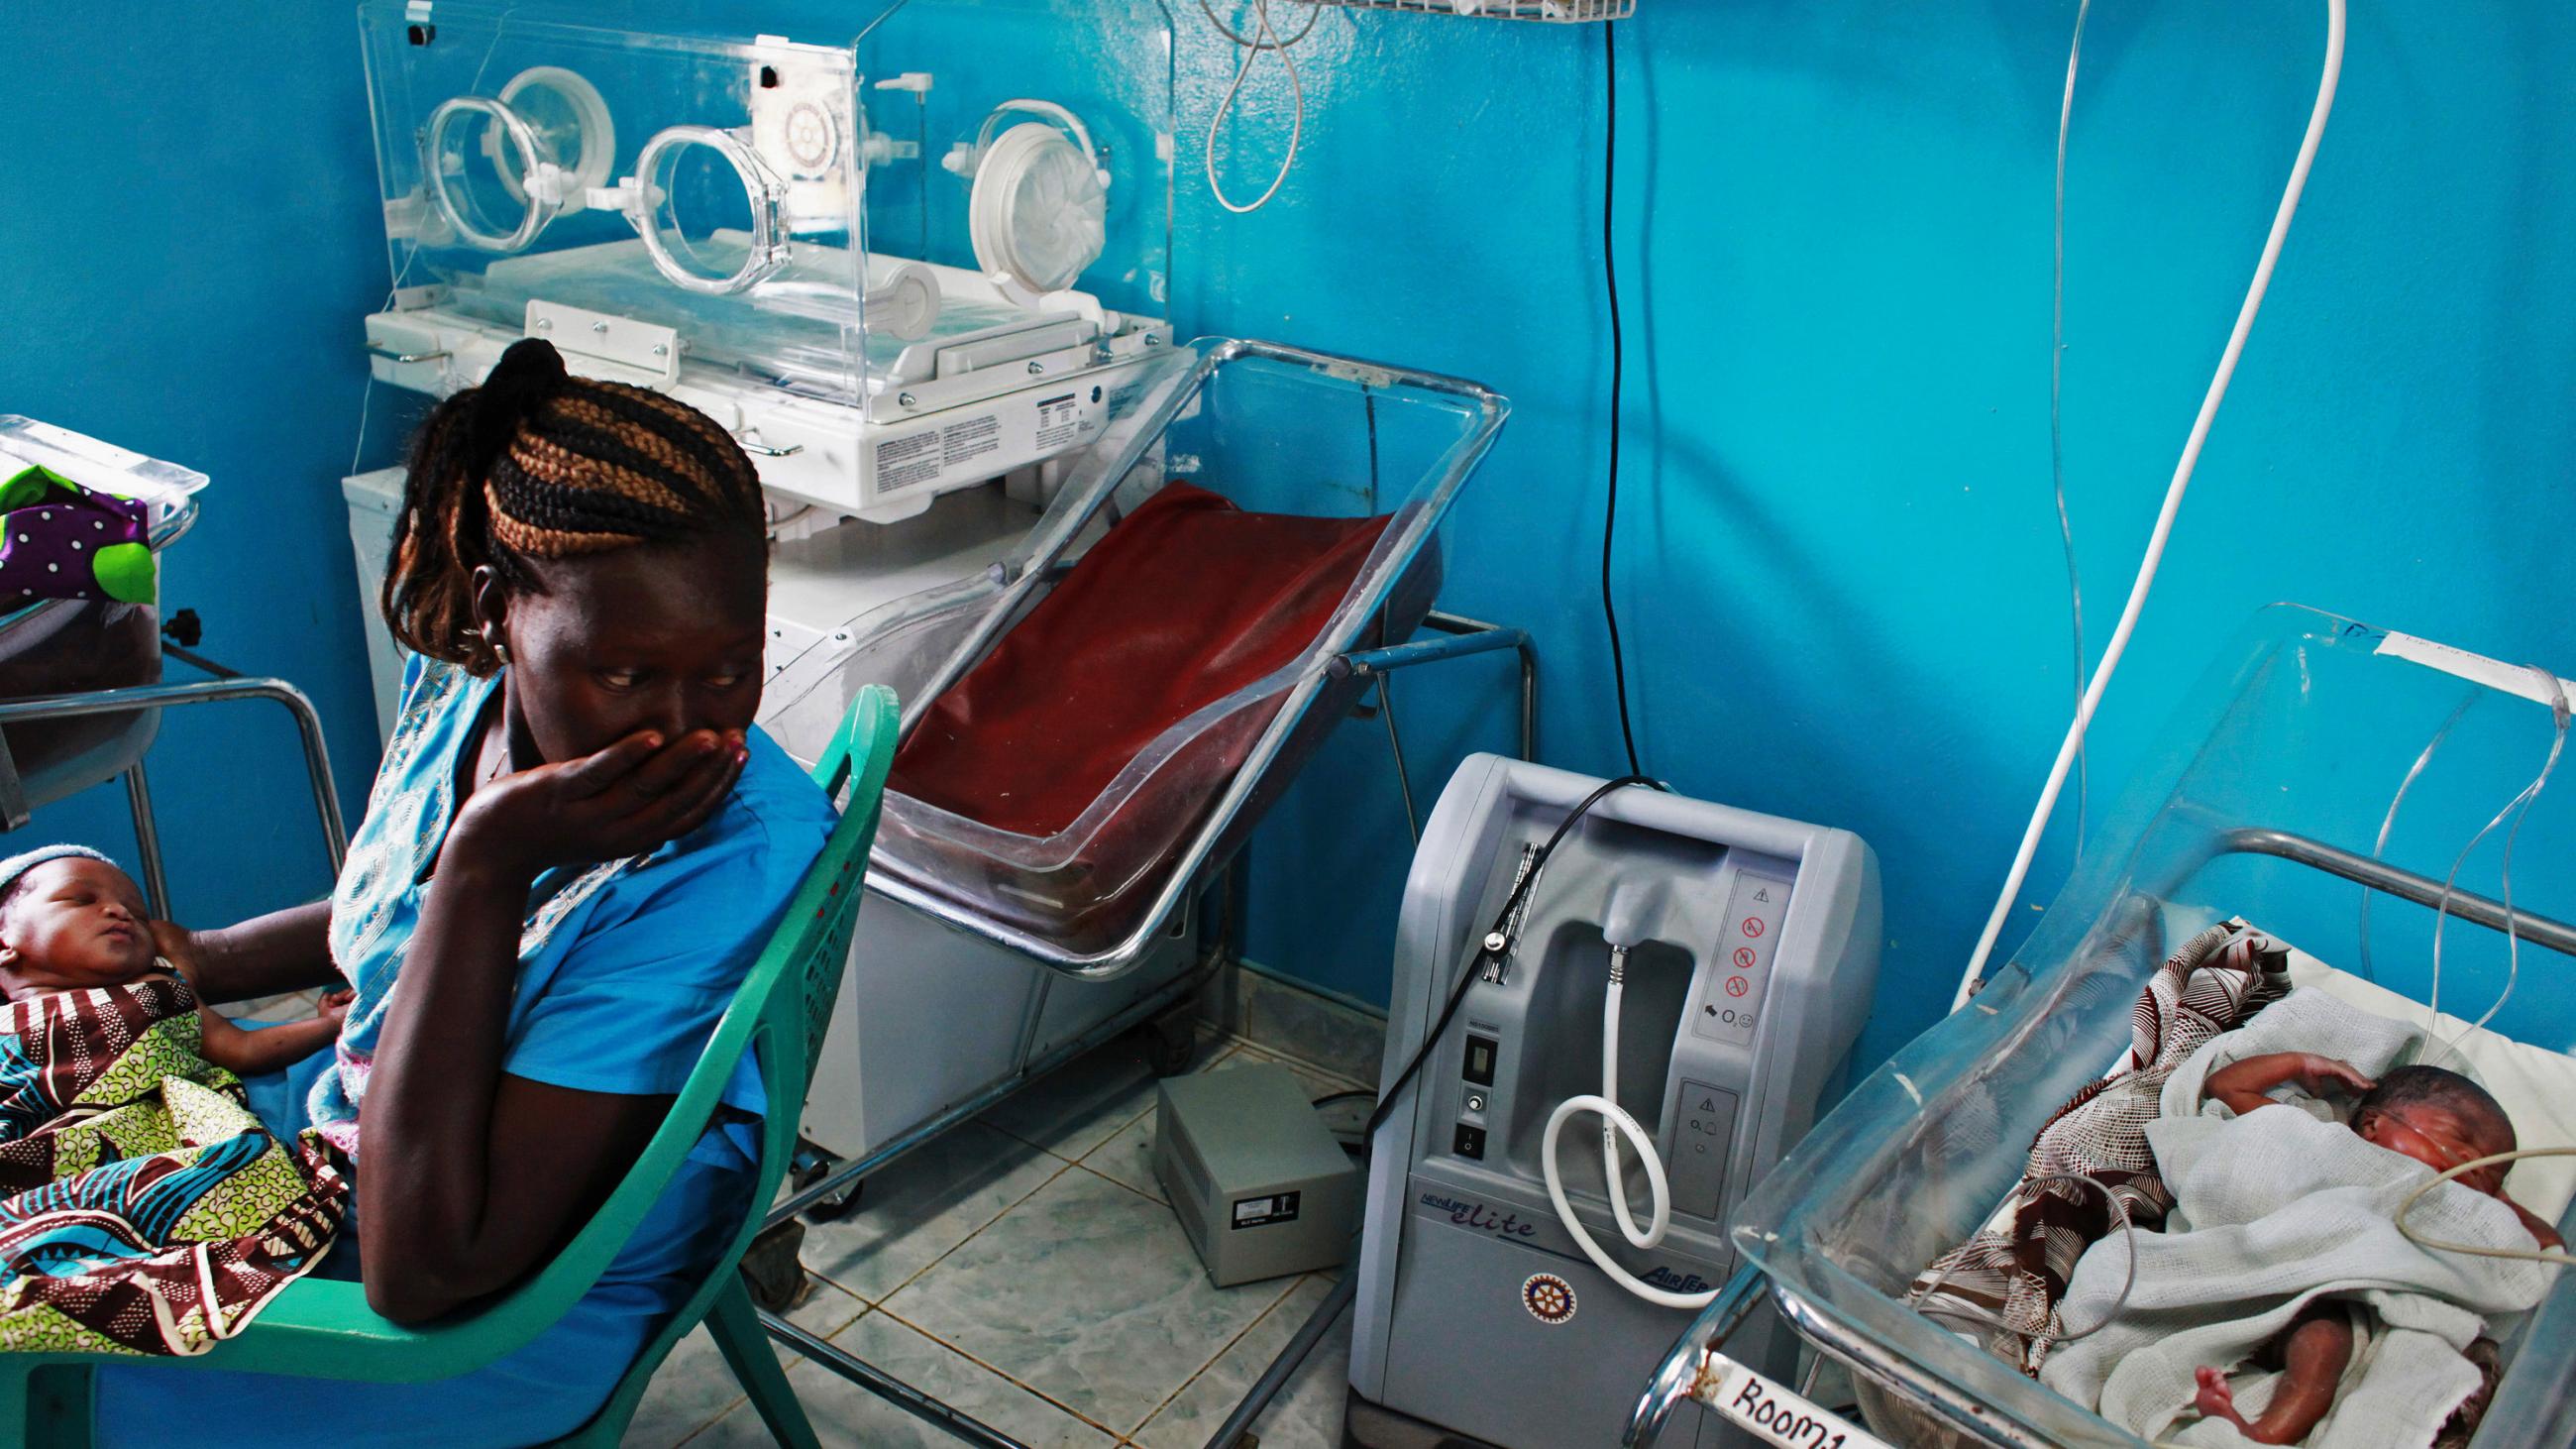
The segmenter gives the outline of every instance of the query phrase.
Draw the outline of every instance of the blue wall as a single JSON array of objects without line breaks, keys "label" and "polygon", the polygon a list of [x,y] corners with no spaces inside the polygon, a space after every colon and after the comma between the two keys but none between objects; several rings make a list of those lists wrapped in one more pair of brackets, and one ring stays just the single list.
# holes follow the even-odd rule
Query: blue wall
[{"label": "blue wall", "polygon": [[[2073,4],[1647,0],[1620,33],[1620,270],[1628,304],[1629,380],[1618,596],[1646,762],[1686,792],[1855,829],[1885,865],[1888,943],[1864,1060],[1884,1056],[1943,1011],[2071,709],[2065,587],[2048,474],[2049,216],[2055,126]],[[2575,119],[2559,79],[2576,55],[2576,13],[2534,0],[2355,8],[2340,104],[2287,253],[2090,754],[2099,801],[2219,643],[2265,601],[2294,599],[2502,657],[2576,666],[2567,595],[2576,456]],[[1268,334],[1475,376],[1514,398],[1515,420],[1457,512],[1449,605],[1538,630],[1546,656],[1543,756],[1602,774],[1621,766],[1594,583],[1604,457],[1607,330],[1598,275],[1602,38],[1598,30],[1369,15],[1326,18],[1314,40],[1306,153],[1278,203],[1251,218],[1226,217],[1185,184],[1181,313],[1196,328]],[[2260,245],[2315,90],[2325,6],[2288,0],[2102,0],[2093,10],[2071,142],[2065,422],[2069,497],[2098,653]],[[1249,948],[1257,958],[1355,995],[1380,1000],[1404,849],[1379,740],[1355,727],[1260,839]],[[1506,740],[1502,679],[1402,680],[1417,772]],[[1185,22],[1186,136],[1212,108],[1231,57]],[[1257,161],[1284,131],[1285,85],[1267,68],[1241,136]],[[2058,839],[2032,879],[2044,903],[2066,861]]]},{"label": "blue wall", "polygon": [[[1647,0],[1620,29],[1620,245],[1630,360],[1618,594],[1646,763],[1687,792],[1856,829],[1883,857],[1890,938],[1865,1058],[1879,1058],[1938,1015],[1992,895],[2069,708],[2065,588],[2049,491],[2046,414],[2051,150],[2072,0]],[[2501,656],[2576,667],[2564,539],[2576,534],[2576,240],[2576,113],[2563,101],[2576,15],[2540,0],[2356,8],[2342,98],[2293,240],[2092,754],[2097,799],[2117,783],[2214,645],[2266,600],[2291,598]],[[207,614],[219,656],[299,678],[323,704],[353,788],[373,751],[337,492],[358,422],[356,322],[384,285],[353,22],[339,4],[193,8],[149,33],[54,2],[0,16],[0,115],[19,139],[0,159],[1,401],[216,474],[207,527],[172,563],[172,597]],[[1195,151],[1235,57],[1177,2],[1182,109],[1174,313],[1183,330],[1263,335],[1475,377],[1512,396],[1516,417],[1454,517],[1448,606],[1536,630],[1545,656],[1544,758],[1599,773],[1621,764],[1595,582],[1608,397],[1598,251],[1602,30],[1332,12],[1307,44],[1307,147],[1278,202],[1249,218],[1221,213],[1195,178]],[[2314,90],[2324,6],[2297,0],[2100,0],[2089,29],[2070,168],[2066,471],[2098,651],[2255,255]],[[1351,996],[1381,1000],[1406,847],[1382,735],[1350,726],[1256,841],[1247,925],[1254,957]],[[256,726],[173,724],[159,777],[190,914],[250,909],[319,882],[281,737]],[[1509,670],[1488,659],[1398,681],[1424,804],[1461,751],[1509,745]],[[1287,128],[1285,79],[1265,63],[1233,128],[1235,189],[1259,190]],[[700,19],[824,40],[847,33],[862,7],[784,0],[667,7]],[[2061,839],[2033,880],[2063,872]]]},{"label": "blue wall", "polygon": [[[339,478],[350,468],[365,376],[358,319],[383,302],[387,274],[352,7],[338,5],[94,7],[41,0],[0,7],[0,310],[0,411],[28,414],[209,473],[202,523],[164,560],[163,601],[202,616],[206,654],[246,673],[283,675],[307,690],[323,715],[346,810],[354,824],[377,754]],[[287,717],[273,705],[237,702],[173,712],[149,761],[177,915],[209,925],[310,898],[329,888],[329,872]],[[123,792],[109,788],[42,811],[21,840],[80,838],[132,860]]]}]

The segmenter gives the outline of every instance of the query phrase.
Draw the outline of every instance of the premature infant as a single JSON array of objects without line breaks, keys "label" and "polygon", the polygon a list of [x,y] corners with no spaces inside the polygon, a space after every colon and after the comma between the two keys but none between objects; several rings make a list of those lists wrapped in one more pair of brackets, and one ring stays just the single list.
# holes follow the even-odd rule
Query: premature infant
[{"label": "premature infant", "polygon": [[[56,993],[130,984],[156,974],[177,975],[170,962],[160,957],[148,924],[149,915],[135,882],[104,856],[79,846],[52,846],[0,863],[0,996],[13,1003]],[[245,1077],[279,1070],[331,1044],[337,1038],[351,995],[343,990],[324,996],[318,1016],[254,1031],[242,1029],[211,1008],[199,1006],[203,1057],[209,1063]]]},{"label": "premature infant", "polygon": [[[2310,1053],[2290,1052],[2252,1056],[2211,1073],[2204,1094],[2240,1114],[2277,1104],[2268,1092],[2289,1083],[2317,1096],[2345,1090],[2360,1094],[2348,1125],[2364,1139],[2441,1171],[2470,1161],[2516,1150],[2516,1133],[2504,1110],[2484,1089],[2460,1074],[2428,1066],[2401,1066],[2374,1083],[2349,1063]],[[2338,1307],[2321,1302],[2313,1304],[2267,1349],[2284,1375],[2262,1415],[2249,1421],[2236,1410],[2223,1366],[2205,1366],[2196,1371],[2200,1387],[2196,1406],[2203,1415],[2228,1421],[2257,1443],[2298,1443],[2327,1414],[2353,1351],[2352,1329]],[[2558,1232],[2503,1193],[2506,1163],[2481,1167],[2454,1180],[2507,1204],[2544,1248],[2564,1247]]]}]

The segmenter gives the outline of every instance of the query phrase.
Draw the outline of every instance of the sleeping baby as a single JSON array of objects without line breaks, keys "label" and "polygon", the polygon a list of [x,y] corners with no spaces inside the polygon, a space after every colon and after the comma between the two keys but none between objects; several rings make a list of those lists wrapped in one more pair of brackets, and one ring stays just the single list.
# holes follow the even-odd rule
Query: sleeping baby
[{"label": "sleeping baby", "polygon": [[[2454,1072],[2427,1066],[2400,1067],[2374,1081],[2349,1063],[2311,1053],[2281,1052],[2245,1058],[2209,1074],[2204,1094],[2240,1115],[2279,1104],[2269,1093],[2288,1084],[2319,1097],[2346,1090],[2360,1094],[2348,1126],[2365,1140],[2442,1172],[2465,1162],[2513,1152],[2517,1135],[2504,1109],[2478,1084]],[[2237,1410],[2224,1366],[2200,1366],[2196,1407],[2203,1416],[2228,1421],[2258,1444],[2288,1444],[2300,1442],[2325,1417],[2352,1357],[2353,1335],[2349,1319],[2337,1305],[2321,1300],[2305,1307],[2289,1329],[2264,1347],[2257,1360],[2282,1371],[2264,1410],[2251,1420]],[[2489,1164],[2454,1179],[2507,1205],[2542,1248],[2563,1249],[2561,1235],[2502,1191],[2506,1164]]]},{"label": "sleeping baby", "polygon": [[[2058,1320],[2071,1326],[2038,1368],[2043,1383],[2142,1438],[2204,1448],[2299,1443],[2318,1449],[2382,1449],[2431,1445],[2475,1422],[2488,1388],[2487,1345],[2540,1300],[2551,1271],[2527,1256],[2561,1244],[2553,1228],[2505,1194],[2501,1163],[2437,1184],[2431,1174],[2516,1148],[2515,1127],[2491,1095],[2462,1074],[2412,1064],[2428,1045],[2421,1026],[2368,1012],[2313,988],[2299,988],[2201,1047],[2162,1085],[2158,1115],[2144,1125],[2147,1149],[2172,1203],[2158,1231],[2110,1232],[2085,1249],[2068,1281]],[[2331,1042],[2335,1056],[2293,1049]],[[2432,1245],[2468,1245],[2492,1257]]]},{"label": "sleeping baby", "polygon": [[[52,994],[126,985],[179,974],[156,950],[141,892],[127,875],[102,854],[80,846],[55,845],[0,862],[0,999],[20,1003]],[[343,991],[324,996],[317,1017],[247,1031],[208,1007],[197,1006],[202,1059],[244,1078],[279,1070],[330,1045],[337,1037],[351,994]]]},{"label": "sleeping baby", "polygon": [[327,1147],[310,1133],[280,1141],[251,1110],[243,1078],[276,1071],[335,1040],[346,998],[327,1000],[319,1016],[251,1032],[201,1006],[190,984],[158,956],[135,882],[94,850],[54,845],[0,862],[0,1191],[0,1350],[100,1350],[149,1355],[192,1355],[231,1335],[327,1253],[342,1219],[349,1186]]}]

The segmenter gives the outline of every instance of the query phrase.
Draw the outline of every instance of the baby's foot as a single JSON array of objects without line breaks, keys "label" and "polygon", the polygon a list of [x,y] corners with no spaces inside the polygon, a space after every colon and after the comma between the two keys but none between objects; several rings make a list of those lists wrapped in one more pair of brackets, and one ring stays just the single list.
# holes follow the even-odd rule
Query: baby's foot
[{"label": "baby's foot", "polygon": [[2243,1429],[2251,1427],[2234,1407],[2232,1393],[2225,1372],[2219,1368],[2204,1366],[2195,1371],[2199,1387],[2194,1403],[2199,1413],[2205,1417],[2221,1419]]}]

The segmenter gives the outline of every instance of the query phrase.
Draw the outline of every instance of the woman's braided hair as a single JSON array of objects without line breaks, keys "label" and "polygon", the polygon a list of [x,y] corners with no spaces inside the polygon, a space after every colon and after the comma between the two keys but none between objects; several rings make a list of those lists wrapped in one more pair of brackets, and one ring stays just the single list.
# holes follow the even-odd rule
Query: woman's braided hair
[{"label": "woman's braided hair", "polygon": [[526,560],[576,557],[640,545],[732,536],[756,542],[767,526],[760,487],[752,462],[723,428],[691,406],[640,387],[570,376],[550,343],[530,338],[510,346],[483,384],[448,397],[434,409],[414,439],[380,607],[394,635],[415,652],[488,676],[500,663],[474,623],[473,571],[487,564],[514,591],[541,588]]}]

